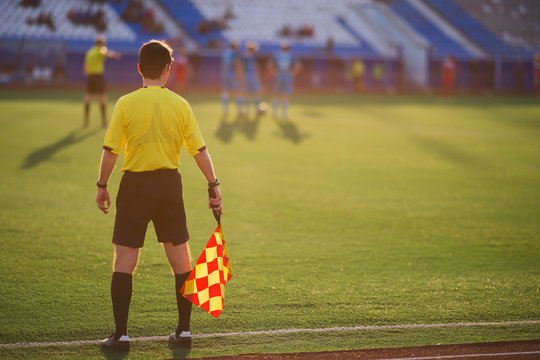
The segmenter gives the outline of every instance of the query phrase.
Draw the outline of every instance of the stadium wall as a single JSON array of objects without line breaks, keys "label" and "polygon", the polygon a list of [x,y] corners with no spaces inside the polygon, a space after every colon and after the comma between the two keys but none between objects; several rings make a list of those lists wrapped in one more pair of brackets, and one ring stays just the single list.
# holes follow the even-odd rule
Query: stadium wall
[{"label": "stadium wall", "polygon": [[[25,66],[32,60],[35,65],[46,66],[53,69],[61,65],[66,73],[63,79],[50,82],[55,84],[83,86],[85,81],[83,70],[85,51],[69,51],[58,42],[45,43],[41,42],[29,42],[18,44],[6,41],[0,43],[0,60],[2,64],[0,82],[1,86],[19,85],[30,86],[36,83],[25,80]],[[533,75],[534,71],[532,59],[528,61],[516,59],[475,60],[471,59],[457,59],[459,69],[456,82],[458,92],[471,92],[494,91],[510,93],[532,93],[534,89]],[[350,70],[352,57],[328,56],[320,55],[304,56],[298,58],[303,64],[303,70],[295,81],[295,90],[302,92],[354,92]],[[365,73],[364,87],[366,92],[415,92],[427,90],[422,88],[412,88],[405,80],[408,74],[399,72],[401,68],[399,59],[391,59],[379,57],[364,57]],[[194,67],[194,77],[189,84],[192,88],[219,90],[221,82],[221,59],[219,51],[207,51],[191,55],[191,61]],[[121,60],[108,60],[106,67],[107,84],[111,86],[122,87],[137,87],[140,83],[140,78],[137,72],[137,54],[133,52],[124,52]],[[436,90],[440,87],[441,71],[441,59],[431,56],[428,67],[429,89]],[[372,76],[373,66],[377,63],[384,65],[383,77],[379,83]],[[263,75],[267,91],[271,91],[273,87]],[[262,63],[271,56],[267,53],[262,55]]]},{"label": "stadium wall", "polygon": [[[456,87],[459,92],[482,92],[483,90],[510,93],[531,93],[535,91],[533,62],[513,59],[478,60],[457,59],[458,69]],[[309,92],[353,92],[353,86],[349,70],[351,58],[317,56],[298,58],[303,64],[303,70],[295,81],[295,87],[298,91]],[[380,58],[363,58],[366,74],[364,83],[366,92],[413,92],[421,90],[409,87],[404,81],[406,74],[400,74],[399,60]],[[219,90],[221,82],[221,56],[216,51],[192,55],[190,59],[194,69],[194,77],[190,83],[190,87]],[[141,82],[137,70],[137,54],[124,54],[121,60],[107,60],[106,73],[108,84],[135,86]],[[85,79],[82,70],[85,53],[67,53],[66,58],[67,82],[73,84],[84,84]],[[431,58],[429,62],[429,88],[435,90],[440,87],[441,71],[441,59]],[[384,68],[382,81],[378,82],[371,75],[375,63],[381,63]],[[267,59],[268,55],[262,57],[262,63]],[[266,83],[266,89],[272,89],[270,85]]]}]

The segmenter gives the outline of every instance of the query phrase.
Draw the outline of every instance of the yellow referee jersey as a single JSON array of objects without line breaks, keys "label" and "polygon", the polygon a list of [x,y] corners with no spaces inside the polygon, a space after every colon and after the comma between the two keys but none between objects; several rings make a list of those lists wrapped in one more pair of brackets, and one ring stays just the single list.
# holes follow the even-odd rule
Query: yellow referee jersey
[{"label": "yellow referee jersey", "polygon": [[205,149],[205,144],[200,132],[193,112],[188,102],[180,96],[165,88],[157,86],[150,86],[141,88],[120,98],[116,103],[105,139],[103,148],[118,155],[125,146],[123,171],[141,172],[162,169],[175,169],[179,167],[180,161],[180,151],[183,143],[190,155],[194,156]]},{"label": "yellow referee jersey", "polygon": [[103,74],[104,70],[104,65],[106,58],[107,48],[103,46],[98,46],[96,45],[88,50],[85,57],[85,67],[87,74],[91,75],[96,74]]}]

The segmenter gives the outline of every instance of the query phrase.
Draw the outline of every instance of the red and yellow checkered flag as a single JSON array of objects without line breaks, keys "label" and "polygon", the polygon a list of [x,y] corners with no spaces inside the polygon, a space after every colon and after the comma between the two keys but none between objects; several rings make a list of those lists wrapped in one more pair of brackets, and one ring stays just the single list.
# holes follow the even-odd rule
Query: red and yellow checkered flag
[{"label": "red and yellow checkered flag", "polygon": [[217,319],[223,310],[224,306],[225,285],[232,276],[232,271],[228,253],[222,228],[219,223],[216,229],[204,249],[191,273],[180,290],[183,296],[197,306],[208,312]]}]

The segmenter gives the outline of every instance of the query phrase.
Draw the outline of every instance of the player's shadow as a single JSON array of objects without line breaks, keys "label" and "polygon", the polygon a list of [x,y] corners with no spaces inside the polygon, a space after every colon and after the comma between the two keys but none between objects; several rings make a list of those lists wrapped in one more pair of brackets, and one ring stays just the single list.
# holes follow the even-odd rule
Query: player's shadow
[{"label": "player's shadow", "polygon": [[220,120],[220,122],[219,126],[216,130],[215,135],[217,137],[225,143],[230,143],[233,137],[235,131],[235,127],[234,123],[228,122],[226,117],[222,116]]},{"label": "player's shadow", "polygon": [[245,135],[248,140],[254,140],[259,126],[260,120],[260,116],[256,116],[253,118],[238,118],[236,122],[236,126],[237,130]]},{"label": "player's shadow", "polygon": [[215,136],[225,143],[230,143],[232,140],[236,132],[244,134],[248,140],[254,140],[256,136],[260,122],[260,116],[256,116],[252,118],[246,117],[238,117],[232,121],[227,119],[227,117],[221,117],[219,127],[216,129]]},{"label": "player's shadow", "polygon": [[122,360],[126,358],[128,356],[129,352],[125,351],[120,351],[112,350],[101,348],[101,351],[105,359],[110,360]]},{"label": "player's shadow", "polygon": [[189,354],[191,350],[189,348],[185,348],[177,347],[173,344],[170,344],[169,342],[168,346],[172,353],[172,358],[175,359],[186,359]]},{"label": "player's shadow", "polygon": [[275,119],[280,131],[279,136],[291,141],[295,144],[300,144],[304,139],[308,137],[308,133],[302,133],[296,124],[290,120],[285,118],[280,119]]},{"label": "player's shadow", "polygon": [[75,144],[84,140],[102,130],[98,129],[91,131],[85,132],[81,129],[78,129],[71,132],[64,137],[53,143],[44,147],[40,148],[36,150],[31,153],[26,157],[25,162],[21,167],[21,169],[29,169],[34,167],[38,165],[43,162],[48,161],[54,154],[63,149],[67,147]]}]

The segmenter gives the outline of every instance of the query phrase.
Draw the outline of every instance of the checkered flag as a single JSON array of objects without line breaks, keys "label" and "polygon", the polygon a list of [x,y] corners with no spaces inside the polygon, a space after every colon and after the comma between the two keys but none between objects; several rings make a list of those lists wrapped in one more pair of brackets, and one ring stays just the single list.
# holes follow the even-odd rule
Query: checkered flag
[{"label": "checkered flag", "polygon": [[221,224],[219,224],[204,249],[191,273],[180,290],[183,296],[195,305],[208,312],[217,319],[224,308],[225,285],[232,276],[232,270]]}]

